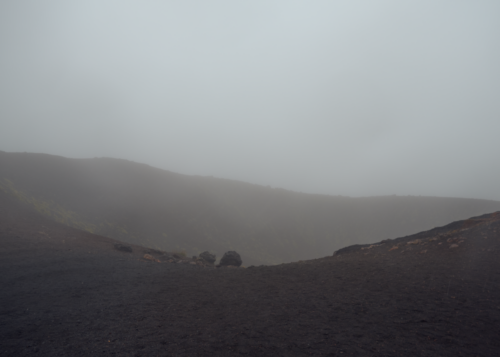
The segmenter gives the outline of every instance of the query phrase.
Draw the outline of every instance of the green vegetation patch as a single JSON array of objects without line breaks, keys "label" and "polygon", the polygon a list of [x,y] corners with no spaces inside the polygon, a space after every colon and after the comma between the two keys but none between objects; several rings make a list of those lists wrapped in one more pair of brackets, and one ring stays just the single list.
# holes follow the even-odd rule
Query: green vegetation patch
[{"label": "green vegetation patch", "polygon": [[33,197],[23,190],[16,188],[13,182],[5,178],[0,181],[0,189],[10,195],[13,196],[22,202],[32,207],[41,214],[59,223],[92,233],[97,232],[97,226],[85,221],[76,213],[66,209],[53,201],[40,198]]}]

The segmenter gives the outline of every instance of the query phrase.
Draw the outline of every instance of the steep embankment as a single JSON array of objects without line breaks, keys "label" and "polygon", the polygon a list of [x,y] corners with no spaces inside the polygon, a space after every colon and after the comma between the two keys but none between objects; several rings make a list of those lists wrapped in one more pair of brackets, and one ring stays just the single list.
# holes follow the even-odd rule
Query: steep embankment
[{"label": "steep embankment", "polygon": [[305,194],[229,180],[205,177],[183,175],[124,160],[104,158],[94,159],[72,159],[42,154],[10,153],[0,152],[0,188],[30,204],[46,215],[68,225],[132,243],[167,250],[185,250],[189,255],[212,249],[220,257],[226,250],[237,250],[242,256],[245,264],[270,264],[324,256],[346,245],[364,243],[416,233],[452,221],[493,211],[500,210],[500,202],[494,201],[451,198],[423,197],[385,197],[355,198]]}]

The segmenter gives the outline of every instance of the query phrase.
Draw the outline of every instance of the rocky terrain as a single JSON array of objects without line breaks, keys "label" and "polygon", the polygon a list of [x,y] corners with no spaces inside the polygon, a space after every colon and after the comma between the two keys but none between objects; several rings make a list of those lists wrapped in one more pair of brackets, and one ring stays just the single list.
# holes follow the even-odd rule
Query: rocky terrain
[{"label": "rocky terrain", "polygon": [[328,356],[498,356],[500,344],[500,213],[487,214],[402,238],[343,248],[323,258],[278,265],[241,268],[216,268],[209,263],[198,264],[198,260],[121,242],[65,226],[47,219],[11,197],[0,192],[0,356],[3,356]]}]

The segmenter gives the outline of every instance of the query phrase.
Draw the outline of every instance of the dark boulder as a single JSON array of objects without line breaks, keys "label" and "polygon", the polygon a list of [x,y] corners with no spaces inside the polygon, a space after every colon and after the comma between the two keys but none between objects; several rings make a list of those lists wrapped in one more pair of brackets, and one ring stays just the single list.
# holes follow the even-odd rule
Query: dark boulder
[{"label": "dark boulder", "polygon": [[241,266],[242,262],[240,255],[237,252],[233,251],[227,251],[221,259],[219,265],[222,266],[234,266],[238,267]]},{"label": "dark boulder", "polygon": [[132,253],[132,247],[130,246],[125,245],[117,243],[117,244],[114,245],[115,249],[120,250],[118,251],[128,252]]},{"label": "dark boulder", "polygon": [[207,262],[211,264],[213,264],[216,260],[216,255],[211,253],[207,251],[206,251],[202,253],[198,256]]}]

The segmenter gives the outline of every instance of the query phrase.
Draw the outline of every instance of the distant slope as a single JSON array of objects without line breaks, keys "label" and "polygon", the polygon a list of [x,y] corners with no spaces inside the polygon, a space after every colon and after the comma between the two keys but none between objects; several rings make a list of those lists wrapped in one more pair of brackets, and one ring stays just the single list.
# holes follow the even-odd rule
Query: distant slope
[{"label": "distant slope", "polygon": [[132,243],[167,250],[184,250],[191,255],[206,250],[215,251],[219,258],[226,250],[237,250],[242,256],[245,264],[269,264],[321,257],[347,245],[370,242],[412,234],[461,219],[500,210],[500,201],[453,198],[421,197],[386,197],[352,198],[298,193],[235,181],[205,177],[183,175],[124,160],[106,158],[90,159],[71,159],[43,154],[0,152],[0,189],[30,204],[43,214],[68,225]]}]

